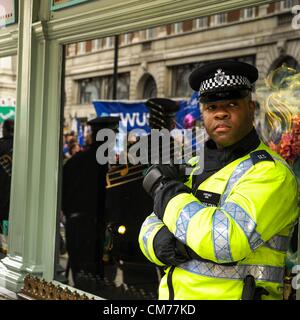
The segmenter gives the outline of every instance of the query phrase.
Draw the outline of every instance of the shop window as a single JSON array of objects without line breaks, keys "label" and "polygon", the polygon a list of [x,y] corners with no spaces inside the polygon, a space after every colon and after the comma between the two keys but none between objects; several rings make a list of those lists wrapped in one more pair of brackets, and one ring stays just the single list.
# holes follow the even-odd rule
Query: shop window
[{"label": "shop window", "polygon": [[9,226],[11,179],[12,173],[13,149],[14,123],[16,109],[16,70],[17,56],[0,57],[0,138],[0,260],[6,255],[8,248],[8,230]]}]

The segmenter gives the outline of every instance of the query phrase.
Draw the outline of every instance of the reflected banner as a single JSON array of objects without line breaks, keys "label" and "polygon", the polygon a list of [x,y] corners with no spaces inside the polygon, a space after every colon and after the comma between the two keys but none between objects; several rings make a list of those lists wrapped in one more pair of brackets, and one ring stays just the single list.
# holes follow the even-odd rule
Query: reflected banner
[{"label": "reflected banner", "polygon": [[[149,121],[149,111],[144,102],[142,101],[130,101],[102,100],[94,100],[93,103],[96,113],[98,117],[111,116],[120,116],[122,125],[128,132],[134,129],[142,129],[146,131],[146,132],[150,132]],[[184,119],[187,114],[193,114],[196,120],[200,119],[200,114],[198,104],[192,104],[182,99],[179,103],[179,109],[176,115],[176,128],[184,128]]]}]

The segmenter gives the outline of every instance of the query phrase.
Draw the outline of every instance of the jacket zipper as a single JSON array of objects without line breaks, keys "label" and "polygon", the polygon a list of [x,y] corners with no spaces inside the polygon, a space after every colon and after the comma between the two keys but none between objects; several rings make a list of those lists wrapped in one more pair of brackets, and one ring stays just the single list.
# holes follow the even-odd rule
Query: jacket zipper
[{"label": "jacket zipper", "polygon": [[172,266],[169,271],[167,278],[167,282],[169,293],[169,300],[174,300],[174,290],[172,282],[172,277],[175,267],[176,266]]}]

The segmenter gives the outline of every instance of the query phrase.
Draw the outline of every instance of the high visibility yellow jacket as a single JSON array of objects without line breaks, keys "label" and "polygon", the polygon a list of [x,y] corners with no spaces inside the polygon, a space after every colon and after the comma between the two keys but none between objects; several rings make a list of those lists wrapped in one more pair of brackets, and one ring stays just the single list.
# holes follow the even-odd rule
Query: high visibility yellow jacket
[{"label": "high visibility yellow jacket", "polygon": [[[177,266],[165,266],[165,275],[161,281],[159,289],[159,299],[241,299],[244,281],[247,275],[253,275],[256,281],[256,286],[265,288],[269,294],[263,295],[261,299],[282,299],[283,279],[286,253],[291,233],[298,216],[298,189],[296,179],[286,162],[278,155],[261,142],[259,146],[252,152],[230,163],[201,183],[198,188],[204,194],[220,194],[220,200],[217,206],[210,206],[203,203],[192,193],[181,193],[170,199],[166,207],[162,222],[154,213],[147,217],[140,230],[139,241],[140,247],[145,256],[152,262],[160,266],[164,265],[155,255],[153,244],[154,237],[163,226],[167,227],[177,239],[184,243],[205,260],[190,260]],[[186,185],[191,188],[192,174]],[[235,261],[237,265],[227,265]]]}]

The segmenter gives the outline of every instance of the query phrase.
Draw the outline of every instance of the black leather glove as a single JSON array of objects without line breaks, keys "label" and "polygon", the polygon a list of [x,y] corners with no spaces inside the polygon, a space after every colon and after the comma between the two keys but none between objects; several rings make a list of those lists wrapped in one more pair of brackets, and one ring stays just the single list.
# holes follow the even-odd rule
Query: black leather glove
[{"label": "black leather glove", "polygon": [[178,242],[179,242],[169,230],[166,226],[163,226],[155,236],[153,240],[153,245],[155,254],[158,259],[169,267],[171,265],[176,266],[185,262],[190,259],[186,254],[182,254],[178,249]]},{"label": "black leather glove", "polygon": [[179,172],[177,167],[173,165],[166,165],[161,164],[157,165],[154,165],[149,168],[145,175],[143,182],[143,186],[146,192],[154,199],[155,195],[163,186],[166,182],[173,180],[178,180],[179,178]]}]

